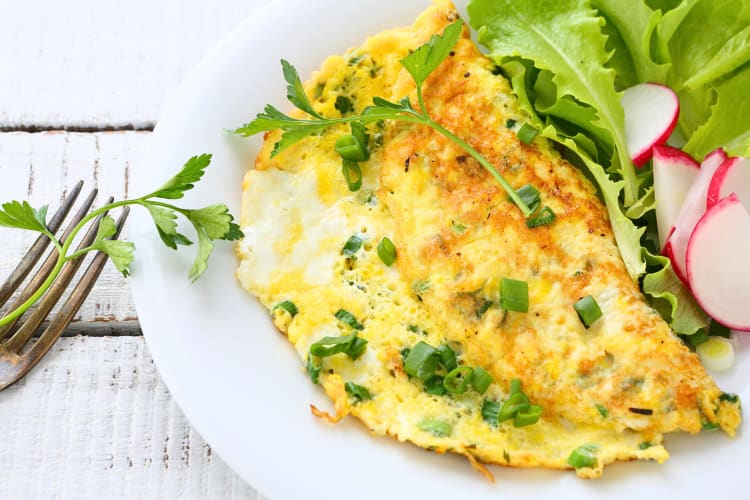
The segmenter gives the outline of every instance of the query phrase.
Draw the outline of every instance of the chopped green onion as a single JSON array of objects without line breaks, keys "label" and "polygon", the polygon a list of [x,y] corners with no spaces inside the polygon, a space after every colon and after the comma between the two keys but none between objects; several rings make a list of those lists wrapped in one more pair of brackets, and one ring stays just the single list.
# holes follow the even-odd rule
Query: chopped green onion
[{"label": "chopped green onion", "polygon": [[477,308],[475,312],[478,319],[482,317],[487,310],[493,305],[493,302],[489,300],[482,298],[480,304]]},{"label": "chopped green onion", "polygon": [[345,160],[352,162],[364,161],[367,157],[365,147],[357,138],[352,135],[347,134],[339,137],[336,141],[334,147],[335,151]]},{"label": "chopped green onion", "polygon": [[445,377],[443,381],[443,385],[447,391],[453,394],[464,394],[468,388],[473,370],[471,367],[465,366],[460,366],[450,371]]},{"label": "chopped green onion", "polygon": [[389,267],[395,262],[396,258],[396,250],[395,246],[391,240],[387,237],[383,237],[377,247],[377,253],[381,260],[385,265]]},{"label": "chopped green onion", "polygon": [[413,283],[411,287],[412,291],[418,295],[422,294],[429,290],[431,286],[430,280],[420,280]]},{"label": "chopped green onion", "polygon": [[280,302],[273,306],[272,313],[279,309],[281,309],[289,313],[292,318],[298,314],[298,309],[294,303],[288,300]]},{"label": "chopped green onion", "polygon": [[700,358],[704,366],[710,370],[720,371],[729,369],[734,363],[735,357],[734,348],[730,340],[722,337],[710,337],[707,341],[696,347],[696,352]]},{"label": "chopped green onion", "polygon": [[451,227],[454,232],[458,234],[463,234],[466,230],[466,226],[460,222],[459,222],[452,220],[451,223]]},{"label": "chopped green onion", "polygon": [[507,311],[528,312],[529,303],[528,288],[528,284],[524,281],[516,280],[502,277],[500,289],[500,307]]},{"label": "chopped green onion", "polygon": [[368,138],[364,124],[355,121],[350,123],[351,129],[351,134],[362,146],[363,151],[364,155],[361,160],[354,160],[357,161],[365,161],[369,160],[370,156],[370,152],[368,146]]},{"label": "chopped green onion", "polygon": [[510,394],[522,392],[521,390],[522,386],[521,380],[519,378],[515,378],[510,381],[509,390]]},{"label": "chopped green onion", "polygon": [[352,192],[358,191],[362,185],[362,174],[359,165],[355,162],[344,159],[342,162],[342,173],[349,189]]},{"label": "chopped green onion", "polygon": [[609,413],[609,411],[607,408],[600,404],[598,404],[597,403],[596,408],[602,417],[604,418],[608,417]]},{"label": "chopped green onion", "polygon": [[590,294],[577,301],[573,306],[585,328],[589,328],[591,324],[602,316],[602,312],[599,306],[595,300]]},{"label": "chopped green onion", "polygon": [[427,393],[440,396],[444,395],[448,392],[443,383],[444,378],[438,375],[436,375],[424,382],[424,389]]},{"label": "chopped green onion", "polygon": [[471,378],[471,382],[474,387],[480,394],[484,394],[484,393],[493,381],[492,376],[485,370],[481,367],[474,367]]},{"label": "chopped green onion", "polygon": [[458,365],[457,356],[456,352],[447,344],[443,344],[437,348],[437,352],[439,353],[440,357],[440,361],[447,371],[451,371],[455,369]]},{"label": "chopped green onion", "polygon": [[363,330],[364,326],[358,322],[355,316],[349,312],[343,309],[339,309],[334,315],[338,320],[350,327],[356,330]]},{"label": "chopped green onion", "polygon": [[516,192],[523,202],[528,206],[532,213],[537,209],[540,203],[540,191],[530,184],[526,184],[516,190]]},{"label": "chopped green onion", "polygon": [[445,437],[449,436],[452,432],[452,426],[448,423],[438,419],[434,418],[427,418],[418,423],[419,429],[430,433],[437,437]]},{"label": "chopped green onion", "polygon": [[487,399],[485,399],[482,406],[482,416],[485,421],[493,425],[497,425],[499,421],[499,414],[501,409],[501,405],[499,402]]},{"label": "chopped green onion", "polygon": [[702,430],[707,431],[711,431],[715,430],[719,427],[719,423],[715,423],[707,422],[707,421],[702,423]]},{"label": "chopped green onion", "polygon": [[511,129],[515,127],[517,123],[517,121],[513,119],[507,119],[505,124],[506,128]]},{"label": "chopped green onion", "polygon": [[365,352],[367,343],[367,340],[361,338],[354,332],[349,335],[338,337],[324,337],[310,346],[310,354],[321,357],[325,357],[340,353],[344,353],[352,359],[355,360]]},{"label": "chopped green onion", "polygon": [[312,354],[308,354],[306,364],[306,370],[311,379],[314,384],[318,384],[319,380],[319,376],[321,369],[321,365],[314,360],[314,356]]},{"label": "chopped green onion", "polygon": [[354,107],[351,99],[345,96],[339,95],[336,99],[334,106],[342,115],[344,115],[354,110]]},{"label": "chopped green onion", "polygon": [[498,421],[501,422],[508,420],[515,417],[517,413],[527,411],[531,407],[527,396],[521,392],[515,392],[510,395],[503,405],[498,416]]},{"label": "chopped green onion", "polygon": [[351,258],[352,260],[356,260],[356,254],[361,248],[364,242],[363,238],[359,234],[353,235],[347,240],[342,249],[342,254],[347,257]]},{"label": "chopped green onion", "polygon": [[424,342],[420,341],[411,349],[404,362],[404,371],[409,375],[425,381],[433,377],[440,361],[440,355],[434,347]]},{"label": "chopped green onion", "polygon": [[567,460],[568,464],[576,469],[587,467],[592,467],[596,465],[597,461],[595,453],[600,447],[594,444],[584,444],[573,450]]},{"label": "chopped green onion", "polygon": [[547,206],[545,206],[534,216],[526,220],[526,224],[528,228],[533,228],[537,227],[551,224],[556,218],[556,216],[552,209]]},{"label": "chopped green onion", "polygon": [[723,393],[722,393],[719,398],[720,401],[726,401],[735,404],[739,402],[739,398],[737,394]]},{"label": "chopped green onion", "polygon": [[537,136],[538,132],[536,128],[532,126],[527,123],[524,123],[517,132],[517,136],[522,142],[526,144],[530,144],[535,137]]},{"label": "chopped green onion", "polygon": [[372,397],[369,391],[366,387],[362,386],[350,381],[345,383],[345,389],[348,395],[354,399],[356,403],[372,399]]},{"label": "chopped green onion", "polygon": [[639,449],[644,450],[645,450],[655,445],[648,441],[644,441],[639,444]]},{"label": "chopped green onion", "polygon": [[405,361],[409,354],[411,350],[409,347],[401,349],[400,353],[402,358],[402,361],[405,365]]},{"label": "chopped green onion", "polygon": [[513,421],[514,427],[521,427],[525,426],[532,425],[538,422],[541,416],[542,412],[542,406],[538,405],[530,404],[527,409],[523,410],[519,410],[516,414]]}]

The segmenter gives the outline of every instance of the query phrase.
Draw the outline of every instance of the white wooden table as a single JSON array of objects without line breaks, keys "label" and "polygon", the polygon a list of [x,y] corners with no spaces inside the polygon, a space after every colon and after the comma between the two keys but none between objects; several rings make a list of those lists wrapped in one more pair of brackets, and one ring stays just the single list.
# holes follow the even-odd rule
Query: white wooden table
[{"label": "white wooden table", "polygon": [[[0,0],[0,202],[25,198],[36,205],[58,203],[62,192],[80,179],[99,188],[101,198],[128,196],[128,174],[137,167],[161,110],[184,76],[213,43],[268,0],[35,0]],[[18,384],[0,393],[0,499],[59,498],[261,498],[259,494],[234,473],[188,423],[161,380],[142,337],[128,282],[108,263],[98,284],[68,331],[36,369]],[[34,237],[29,233],[0,229],[0,280],[7,276]],[[23,172],[17,186],[9,182],[11,170]]]}]

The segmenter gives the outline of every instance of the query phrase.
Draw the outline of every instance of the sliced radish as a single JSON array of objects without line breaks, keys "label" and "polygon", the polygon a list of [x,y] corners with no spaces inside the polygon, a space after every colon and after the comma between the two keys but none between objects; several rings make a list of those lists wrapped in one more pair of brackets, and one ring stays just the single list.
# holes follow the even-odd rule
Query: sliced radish
[{"label": "sliced radish", "polygon": [[687,276],[694,296],[704,311],[721,324],[736,330],[750,331],[750,308],[747,303],[750,292],[750,260],[747,256],[747,252],[750,247],[750,215],[736,196],[731,194],[714,205],[700,218],[689,240],[686,257]]},{"label": "sliced radish", "polygon": [[688,191],[699,173],[699,164],[689,155],[678,149],[667,146],[654,146],[653,151],[653,179],[656,204],[656,217],[660,244],[663,248],[668,237],[672,231]]},{"label": "sliced radish", "polygon": [[721,164],[713,176],[708,188],[706,204],[707,208],[709,208],[730,194],[734,192],[746,208],[750,209],[750,159],[746,158],[730,158]]},{"label": "sliced radish", "polygon": [[622,95],[621,102],[624,112],[625,135],[629,154],[634,163],[638,166],[645,164],[651,157],[653,146],[665,144],[675,127],[679,113],[679,101],[677,95],[670,88],[663,85],[651,83],[642,83],[626,89]]},{"label": "sliced radish", "polygon": [[665,245],[664,254],[670,258],[673,267],[678,277],[687,285],[688,283],[685,261],[688,241],[697,222],[705,212],[708,187],[713,175],[726,158],[725,152],[719,149],[706,156],[700,167],[699,172],[688,192],[677,216],[674,227]]}]

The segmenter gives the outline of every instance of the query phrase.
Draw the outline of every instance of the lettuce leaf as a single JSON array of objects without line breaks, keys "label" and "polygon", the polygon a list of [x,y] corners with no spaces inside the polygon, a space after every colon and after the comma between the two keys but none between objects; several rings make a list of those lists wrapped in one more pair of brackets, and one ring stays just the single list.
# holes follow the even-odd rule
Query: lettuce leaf
[{"label": "lettuce leaf", "polygon": [[537,69],[550,71],[559,97],[568,96],[594,109],[597,117],[590,125],[610,131],[614,145],[615,157],[613,161],[624,181],[623,188],[624,203],[627,207],[638,199],[638,184],[634,167],[628,155],[624,132],[624,116],[620,101],[621,94],[615,88],[615,71],[606,66],[612,54],[606,50],[607,39],[602,32],[603,20],[586,0],[540,0],[536,1],[492,0],[472,0],[468,7],[470,23],[478,32],[478,40],[488,48],[490,58],[500,65],[511,58],[520,57],[530,60]]}]

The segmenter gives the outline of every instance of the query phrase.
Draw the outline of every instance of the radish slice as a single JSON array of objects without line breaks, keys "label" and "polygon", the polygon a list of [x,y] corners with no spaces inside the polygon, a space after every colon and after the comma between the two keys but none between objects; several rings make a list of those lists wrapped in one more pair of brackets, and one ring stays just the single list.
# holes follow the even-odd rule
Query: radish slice
[{"label": "radish slice", "polygon": [[721,199],[734,192],[746,208],[750,210],[750,159],[744,158],[732,158],[722,163],[716,171],[712,178],[708,188],[706,204],[708,209]]},{"label": "radish slice", "polygon": [[747,256],[747,251],[750,246],[750,215],[736,196],[732,194],[711,207],[698,222],[689,241],[686,257],[687,275],[694,297],[707,314],[723,325],[736,330],[750,331],[750,308],[747,303],[750,292],[750,260]]},{"label": "radish slice", "polygon": [[664,254],[672,260],[672,265],[678,277],[687,285],[688,281],[685,262],[685,258],[689,239],[697,222],[705,212],[708,187],[713,175],[726,158],[725,152],[719,149],[706,156],[700,167],[699,172],[686,195],[685,200],[678,214],[674,227],[665,245]]},{"label": "radish slice", "polygon": [[668,236],[672,231],[688,191],[699,173],[699,165],[692,157],[678,149],[667,146],[654,146],[653,151],[653,179],[656,204],[655,208],[660,246],[664,247]]},{"label": "radish slice", "polygon": [[708,370],[721,371],[729,369],[733,365],[735,358],[734,347],[728,339],[721,337],[711,337],[696,347],[696,352],[700,358],[703,364]]},{"label": "radish slice", "polygon": [[653,146],[665,144],[676,125],[679,113],[679,101],[677,96],[670,88],[663,85],[651,83],[642,83],[629,88],[622,95],[621,102],[624,112],[625,135],[629,154],[635,165],[642,166],[651,158]]}]

